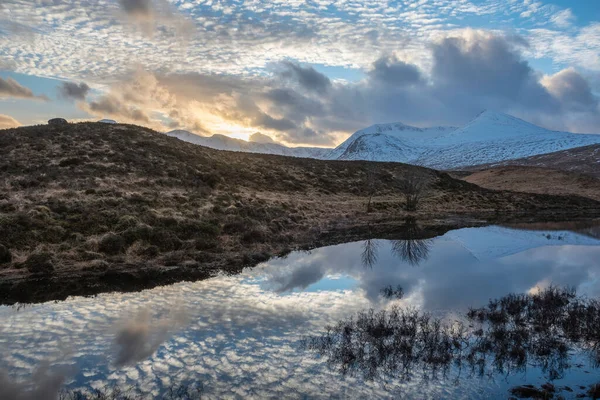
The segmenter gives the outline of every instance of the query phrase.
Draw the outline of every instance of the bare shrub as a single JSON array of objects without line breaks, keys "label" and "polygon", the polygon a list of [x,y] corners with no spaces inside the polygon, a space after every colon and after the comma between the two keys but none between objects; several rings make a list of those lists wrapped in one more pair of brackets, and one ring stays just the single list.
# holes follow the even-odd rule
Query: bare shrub
[{"label": "bare shrub", "polygon": [[399,188],[404,198],[406,211],[416,211],[421,200],[428,186],[428,177],[413,168],[409,168],[399,180]]}]

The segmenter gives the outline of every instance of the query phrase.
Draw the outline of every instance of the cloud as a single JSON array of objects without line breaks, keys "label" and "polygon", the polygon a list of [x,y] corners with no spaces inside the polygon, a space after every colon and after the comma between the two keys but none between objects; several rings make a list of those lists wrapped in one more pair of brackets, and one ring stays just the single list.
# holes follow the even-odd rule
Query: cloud
[{"label": "cloud", "polygon": [[368,73],[371,80],[386,85],[391,85],[400,86],[418,83],[421,79],[421,71],[414,65],[408,64],[399,60],[394,56],[385,56],[380,58],[373,64],[373,68]]},{"label": "cloud", "polygon": [[303,89],[320,93],[325,93],[331,86],[331,82],[329,78],[315,70],[313,67],[304,67],[289,61],[284,61],[280,63],[282,70],[280,73],[281,77],[296,81]]},{"label": "cloud", "polygon": [[0,129],[5,129],[17,127],[21,126],[21,125],[17,120],[10,116],[0,114]]},{"label": "cloud", "polygon": [[575,20],[575,17],[570,9],[564,9],[554,14],[551,18],[550,21],[560,28],[566,28],[570,27]]},{"label": "cloud", "polygon": [[10,97],[28,99],[34,99],[38,100],[49,101],[48,97],[44,95],[36,95],[27,87],[23,86],[13,79],[11,78],[4,79],[0,77],[0,97]]},{"label": "cloud", "polygon": [[550,76],[545,76],[541,81],[542,85],[556,98],[557,98],[566,109],[571,110],[582,111],[589,110],[593,112],[598,106],[598,100],[593,94],[590,85],[586,79],[573,68],[568,68]]},{"label": "cloud", "polygon": [[284,144],[333,146],[349,133],[375,123],[399,121],[416,126],[449,125],[462,125],[485,109],[506,112],[552,129],[565,129],[583,132],[593,132],[599,116],[596,97],[587,79],[573,68],[547,77],[535,71],[520,53],[527,49],[528,41],[513,35],[505,36],[484,31],[465,30],[456,32],[454,36],[441,38],[429,46],[432,65],[427,69],[401,59],[395,55],[385,55],[376,60],[365,71],[365,78],[357,82],[332,82],[317,71],[289,61],[273,65],[274,74],[240,76],[225,74],[150,72],[138,70],[113,86],[106,95],[87,104],[85,109],[97,116],[109,115],[119,120],[145,124],[161,131],[179,127],[197,132],[227,134],[245,130],[250,134],[257,130]]},{"label": "cloud", "polygon": [[94,101],[89,102],[89,104],[83,106],[84,110],[90,113],[101,117],[108,116],[127,122],[127,121],[137,123],[150,123],[150,119],[145,111],[134,106],[124,103],[117,98],[110,95],[106,95]]},{"label": "cloud", "polygon": [[192,33],[194,28],[193,23],[181,14],[166,0],[119,0],[119,4],[123,12],[129,20],[139,26],[146,35],[151,36],[156,33],[161,34],[166,33],[165,30],[173,31],[177,36],[188,36]]},{"label": "cloud", "polygon": [[63,98],[68,99],[84,100],[91,89],[86,83],[82,82],[78,84],[73,82],[63,82],[59,88],[59,93]]}]

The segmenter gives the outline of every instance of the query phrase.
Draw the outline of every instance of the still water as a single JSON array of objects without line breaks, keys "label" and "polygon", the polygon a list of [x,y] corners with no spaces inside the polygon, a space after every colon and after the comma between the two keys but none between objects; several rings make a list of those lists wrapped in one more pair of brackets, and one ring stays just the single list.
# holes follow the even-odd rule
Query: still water
[{"label": "still water", "polygon": [[[373,240],[325,247],[306,252],[294,252],[283,258],[274,259],[235,276],[220,276],[202,282],[177,284],[136,293],[103,294],[93,298],[71,298],[65,301],[18,307],[0,307],[0,382],[40,387],[62,379],[68,388],[101,388],[107,385],[132,386],[151,397],[174,385],[185,384],[201,385],[206,398],[479,398],[508,398],[508,388],[522,384],[539,385],[549,381],[548,374],[534,366],[515,372],[477,374],[457,373],[433,377],[421,376],[417,370],[409,381],[391,376],[367,380],[360,374],[342,375],[336,367],[300,346],[304,337],[321,334],[327,327],[367,309],[381,310],[396,305],[447,317],[464,313],[471,307],[485,306],[490,299],[513,293],[530,293],[553,285],[574,287],[579,295],[600,298],[600,241],[592,234],[558,230],[528,230],[491,226],[454,230],[434,239],[405,241]],[[600,372],[588,357],[572,352],[565,373],[552,381],[557,387],[568,385],[576,389],[600,381]],[[568,399],[583,391],[560,393]]]}]

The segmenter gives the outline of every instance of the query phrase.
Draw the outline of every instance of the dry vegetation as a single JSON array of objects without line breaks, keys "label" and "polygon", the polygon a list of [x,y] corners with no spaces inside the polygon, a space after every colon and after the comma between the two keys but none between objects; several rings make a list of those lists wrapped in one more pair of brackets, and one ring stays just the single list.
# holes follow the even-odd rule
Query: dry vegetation
[{"label": "dry vegetation", "polygon": [[[64,297],[71,294],[91,294],[107,290],[132,290],[184,279],[201,279],[217,271],[235,271],[291,249],[326,242],[323,234],[330,231],[339,242],[350,228],[404,219],[408,214],[426,221],[473,218],[505,218],[512,213],[568,212],[572,215],[599,212],[599,202],[574,196],[560,197],[491,191],[432,170],[395,163],[378,163],[374,172],[369,172],[369,162],[329,161],[216,151],[191,144],[137,126],[82,123],[63,126],[34,126],[0,131],[0,302],[39,301]],[[416,212],[407,213],[399,185],[408,172],[421,176],[428,188]],[[372,193],[371,212],[365,210]],[[369,184],[368,174],[373,175],[375,186]]]},{"label": "dry vegetation", "polygon": [[476,184],[482,187],[497,190],[510,190],[519,192],[536,193],[558,195],[567,195],[574,194],[600,201],[600,179],[590,176],[572,172],[559,171],[547,168],[511,166],[505,167],[497,167],[475,172],[463,178],[465,181]]}]

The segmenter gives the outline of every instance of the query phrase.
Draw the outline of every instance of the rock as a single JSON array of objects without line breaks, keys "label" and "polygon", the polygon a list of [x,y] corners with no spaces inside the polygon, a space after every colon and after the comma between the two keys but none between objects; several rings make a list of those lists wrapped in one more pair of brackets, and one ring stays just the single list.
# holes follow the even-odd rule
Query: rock
[{"label": "rock", "polygon": [[118,123],[114,120],[110,119],[103,119],[98,121],[100,123],[112,124],[116,124]]},{"label": "rock", "polygon": [[23,265],[29,272],[34,273],[50,273],[54,271],[54,266],[52,260],[52,256],[50,253],[43,252],[31,254],[23,264]]},{"label": "rock", "polygon": [[62,118],[55,118],[48,120],[48,124],[54,126],[61,126],[68,125],[68,121]]}]

